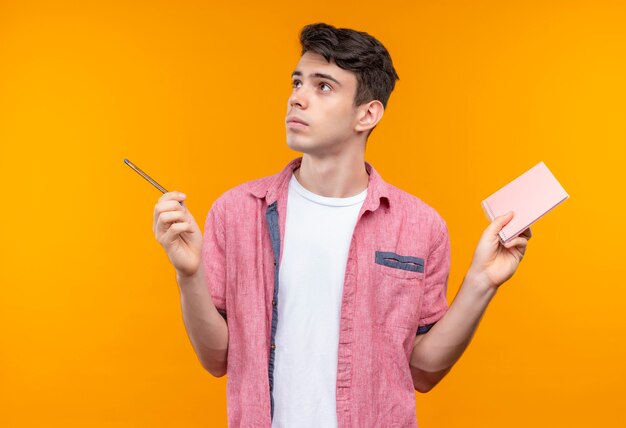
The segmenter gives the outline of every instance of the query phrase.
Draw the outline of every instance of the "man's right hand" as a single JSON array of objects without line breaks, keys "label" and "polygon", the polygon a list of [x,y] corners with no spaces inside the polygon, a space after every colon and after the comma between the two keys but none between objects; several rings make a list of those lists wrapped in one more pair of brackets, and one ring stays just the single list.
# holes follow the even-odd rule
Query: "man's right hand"
[{"label": "man's right hand", "polygon": [[201,263],[202,237],[201,231],[192,215],[182,203],[186,197],[182,192],[168,192],[161,197],[155,206],[153,228],[156,238],[165,250],[171,262],[180,276],[192,276],[199,270]]},{"label": "man's right hand", "polygon": [[214,376],[220,377],[227,374],[228,325],[213,303],[211,292],[202,268],[202,250],[203,238],[199,227],[183,202],[186,196],[179,192],[168,192],[161,197],[155,206],[153,227],[156,238],[163,247],[177,272],[177,281],[179,285],[183,320],[190,340],[202,366]]}]

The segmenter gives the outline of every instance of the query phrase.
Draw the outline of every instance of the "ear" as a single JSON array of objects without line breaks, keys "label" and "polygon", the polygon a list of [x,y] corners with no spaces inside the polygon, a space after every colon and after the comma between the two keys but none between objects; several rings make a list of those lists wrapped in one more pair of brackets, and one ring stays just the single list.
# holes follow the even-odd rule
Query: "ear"
[{"label": "ear", "polygon": [[376,126],[381,119],[384,113],[384,108],[381,102],[377,100],[373,100],[357,107],[357,121],[355,127],[355,131],[360,132],[368,132]]}]

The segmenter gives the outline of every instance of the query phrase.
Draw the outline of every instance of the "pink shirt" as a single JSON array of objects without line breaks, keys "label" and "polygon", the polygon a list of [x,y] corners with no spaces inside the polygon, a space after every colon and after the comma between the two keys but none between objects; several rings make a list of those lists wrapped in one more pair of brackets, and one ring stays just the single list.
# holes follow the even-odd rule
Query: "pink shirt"
[{"label": "pink shirt", "polygon": [[[450,260],[448,235],[445,223],[435,210],[417,198],[383,181],[371,165],[365,163],[369,175],[368,192],[358,217],[348,255],[341,308],[336,389],[338,427],[416,427],[415,394],[409,364],[415,334],[425,333],[447,311],[446,291]],[[293,170],[299,167],[302,158],[292,160],[279,174],[242,184],[228,191],[216,200],[207,217],[204,234],[203,259],[213,301],[217,308],[227,319],[229,338],[227,378],[228,427],[270,427],[273,410],[273,375],[276,326],[279,321],[277,311],[278,281],[282,240],[284,236],[288,186]]]}]

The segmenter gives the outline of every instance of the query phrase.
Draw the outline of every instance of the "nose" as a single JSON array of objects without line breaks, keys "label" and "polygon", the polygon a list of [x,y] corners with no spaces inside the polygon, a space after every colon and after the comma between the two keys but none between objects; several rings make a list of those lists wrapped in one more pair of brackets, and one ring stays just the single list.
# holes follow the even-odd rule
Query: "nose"
[{"label": "nose", "polygon": [[306,93],[302,86],[299,88],[294,88],[288,101],[289,107],[293,108],[296,107],[303,109],[307,108],[308,104],[308,101]]}]

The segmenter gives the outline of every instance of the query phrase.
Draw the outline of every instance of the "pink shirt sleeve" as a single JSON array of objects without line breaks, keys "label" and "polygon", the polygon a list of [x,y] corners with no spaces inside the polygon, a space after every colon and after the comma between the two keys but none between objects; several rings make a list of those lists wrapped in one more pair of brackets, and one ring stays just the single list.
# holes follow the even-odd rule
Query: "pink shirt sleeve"
[{"label": "pink shirt sleeve", "polygon": [[219,198],[211,208],[207,216],[205,224],[202,252],[202,259],[207,280],[213,302],[218,310],[224,314],[226,310],[226,267],[225,238],[222,214],[222,208]]},{"label": "pink shirt sleeve", "polygon": [[431,252],[425,264],[425,286],[419,325],[421,327],[430,325],[436,322],[446,313],[448,306],[446,296],[450,265],[450,245],[447,227],[444,221],[441,219],[441,229]]}]

